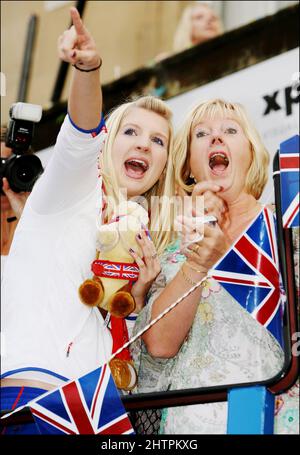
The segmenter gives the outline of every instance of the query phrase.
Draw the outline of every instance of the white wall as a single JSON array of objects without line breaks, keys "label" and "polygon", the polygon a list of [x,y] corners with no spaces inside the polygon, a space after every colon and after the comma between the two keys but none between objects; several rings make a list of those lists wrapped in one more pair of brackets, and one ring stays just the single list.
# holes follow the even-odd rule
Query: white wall
[{"label": "white wall", "polygon": [[[240,27],[241,26],[259,19],[265,16],[274,14],[281,9],[289,6],[295,4],[300,3],[297,1],[226,1],[222,2],[211,2],[217,4],[222,3],[222,14],[225,31]],[[216,5],[218,9],[220,5]]]}]

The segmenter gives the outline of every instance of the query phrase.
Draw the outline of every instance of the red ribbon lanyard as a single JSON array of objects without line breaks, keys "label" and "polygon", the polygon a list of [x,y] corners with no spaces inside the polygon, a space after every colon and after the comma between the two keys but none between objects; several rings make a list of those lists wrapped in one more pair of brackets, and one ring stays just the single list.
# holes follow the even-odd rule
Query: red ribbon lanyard
[{"label": "red ribbon lanyard", "polygon": [[[115,352],[129,340],[127,327],[126,322],[124,318],[118,318],[111,315],[110,321],[111,323],[111,330],[113,342],[112,354]],[[129,347],[127,347],[120,352],[116,357],[118,359],[130,361],[131,357]]]}]

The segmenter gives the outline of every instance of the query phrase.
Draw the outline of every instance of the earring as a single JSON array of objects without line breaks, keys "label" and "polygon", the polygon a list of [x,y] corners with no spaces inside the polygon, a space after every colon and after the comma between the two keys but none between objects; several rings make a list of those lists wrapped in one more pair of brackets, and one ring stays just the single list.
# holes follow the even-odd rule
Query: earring
[{"label": "earring", "polygon": [[191,172],[190,174],[190,179],[194,181],[194,183],[197,183],[197,181],[193,174]]},{"label": "earring", "polygon": [[196,181],[192,173],[190,173],[189,177],[187,179],[186,184],[188,185],[192,185],[196,183]]}]

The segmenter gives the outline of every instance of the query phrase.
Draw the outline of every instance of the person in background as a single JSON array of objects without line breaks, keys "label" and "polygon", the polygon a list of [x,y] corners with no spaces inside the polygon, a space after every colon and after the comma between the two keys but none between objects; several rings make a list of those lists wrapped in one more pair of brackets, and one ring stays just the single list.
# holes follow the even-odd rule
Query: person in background
[{"label": "person in background", "polygon": [[209,4],[204,2],[194,2],[194,3],[186,7],[183,12],[174,35],[173,46],[173,52],[163,52],[157,55],[154,60],[158,62],[172,55],[183,51],[191,47],[205,42],[222,34],[223,30],[222,22]]},{"label": "person in background", "polygon": [[[26,192],[16,193],[10,189],[8,180],[4,177],[2,180],[2,190],[4,194],[1,193],[1,281],[3,274],[5,265],[5,261],[10,249],[16,227],[23,211],[25,204],[30,192]],[[5,145],[6,128],[1,126],[1,158],[9,158],[13,151]]]},{"label": "person in background", "polygon": [[223,32],[222,24],[220,19],[208,3],[200,2],[196,2],[192,5],[187,6],[183,12],[174,36],[173,47],[173,52],[180,52],[191,47],[202,43],[218,36]]}]

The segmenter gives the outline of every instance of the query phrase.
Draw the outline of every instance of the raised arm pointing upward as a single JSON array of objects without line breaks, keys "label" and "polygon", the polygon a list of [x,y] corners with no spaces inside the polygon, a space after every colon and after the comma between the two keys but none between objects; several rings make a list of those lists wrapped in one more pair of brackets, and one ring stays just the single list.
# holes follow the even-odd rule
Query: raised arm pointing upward
[{"label": "raised arm pointing upward", "polygon": [[71,118],[78,127],[88,130],[95,128],[99,125],[102,107],[102,95],[101,91],[99,71],[102,61],[93,38],[84,25],[76,8],[72,7],[70,10],[71,17],[73,24],[70,29],[66,30],[58,39],[58,49],[59,57],[64,61],[70,63],[75,66],[73,72],[68,103],[68,111]]}]

